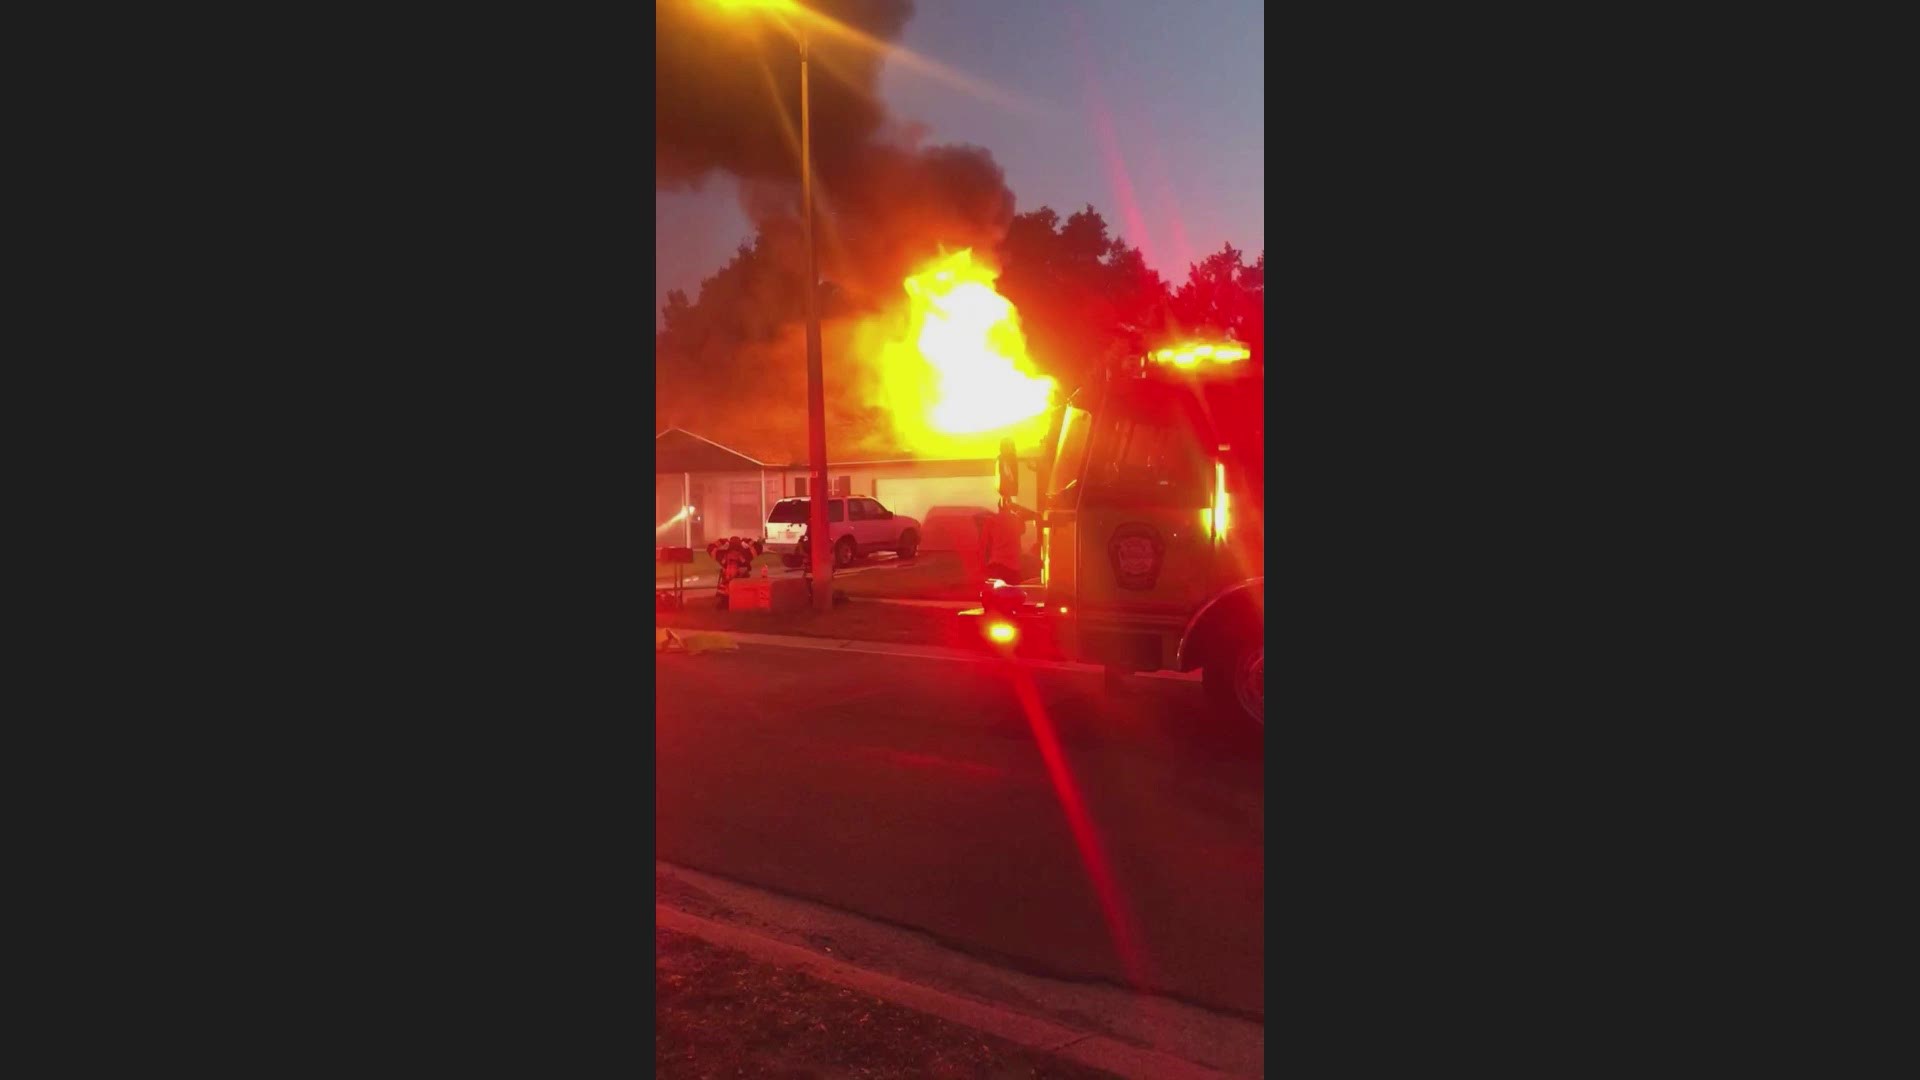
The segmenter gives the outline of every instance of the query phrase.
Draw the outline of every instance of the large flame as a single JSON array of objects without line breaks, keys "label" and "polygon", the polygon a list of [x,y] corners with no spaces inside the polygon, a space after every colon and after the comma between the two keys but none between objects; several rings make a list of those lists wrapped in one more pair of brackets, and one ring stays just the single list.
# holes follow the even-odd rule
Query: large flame
[{"label": "large flame", "polygon": [[909,301],[905,337],[878,346],[878,404],[887,409],[904,448],[928,456],[991,456],[1002,438],[1012,438],[1023,452],[1031,450],[1043,434],[1054,382],[1034,372],[1014,306],[992,288],[997,275],[965,249],[933,260],[903,282]]}]

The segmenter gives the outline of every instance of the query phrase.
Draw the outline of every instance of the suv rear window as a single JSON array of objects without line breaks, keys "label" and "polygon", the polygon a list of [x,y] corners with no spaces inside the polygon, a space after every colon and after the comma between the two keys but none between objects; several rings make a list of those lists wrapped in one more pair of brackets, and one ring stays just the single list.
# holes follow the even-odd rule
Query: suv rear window
[{"label": "suv rear window", "polygon": [[[804,525],[808,523],[809,500],[801,498],[783,500],[776,504],[769,513],[769,523]],[[828,502],[829,523],[839,523],[844,520],[845,510],[845,500],[837,499]]]}]

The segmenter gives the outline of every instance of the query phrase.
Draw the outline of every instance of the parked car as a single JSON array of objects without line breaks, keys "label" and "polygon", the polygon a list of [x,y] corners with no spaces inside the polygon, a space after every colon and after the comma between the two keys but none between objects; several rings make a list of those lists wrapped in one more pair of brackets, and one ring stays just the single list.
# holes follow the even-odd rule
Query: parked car
[{"label": "parked car", "polygon": [[[857,557],[879,551],[894,551],[902,559],[913,557],[920,543],[921,524],[911,517],[895,514],[870,497],[835,497],[828,502],[829,529],[836,567],[848,567]],[[810,499],[801,497],[782,499],[770,509],[765,534],[765,550],[780,555],[785,565],[791,568],[803,565],[803,549],[801,542],[807,531]]]}]

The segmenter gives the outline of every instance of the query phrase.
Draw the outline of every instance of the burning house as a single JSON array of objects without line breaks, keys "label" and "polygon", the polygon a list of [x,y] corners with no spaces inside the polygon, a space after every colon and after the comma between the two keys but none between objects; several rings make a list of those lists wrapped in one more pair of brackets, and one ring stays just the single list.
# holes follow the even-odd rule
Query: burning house
[{"label": "burning house", "polygon": [[1030,355],[1015,306],[996,290],[996,250],[1014,216],[1015,198],[991,153],[974,145],[926,145],[922,132],[889,116],[877,95],[883,43],[897,40],[913,9],[905,0],[825,3],[820,11],[859,32],[819,36],[812,141],[819,268],[806,260],[791,119],[799,115],[797,57],[685,0],[657,6],[656,185],[663,190],[689,189],[721,175],[730,178],[755,229],[755,242],[705,284],[696,303],[681,296],[656,336],[656,522],[658,543],[694,546],[728,535],[759,536],[774,502],[807,492],[805,347],[802,322],[807,282],[832,281],[831,303],[819,314],[831,495],[867,496],[923,522],[922,549],[955,549],[978,543],[974,517],[997,507],[996,458],[1003,437],[1025,450],[1038,446],[1055,386]]},{"label": "burning house", "polygon": [[[713,539],[729,536],[762,537],[768,510],[781,498],[809,496],[809,471],[806,462],[768,462],[674,427],[656,436],[656,546],[672,544],[700,548]],[[872,497],[889,509],[922,521],[922,551],[967,550],[978,544],[976,516],[993,512],[997,502],[996,463],[991,453],[972,457],[902,456],[835,462],[828,467],[831,495]],[[1028,461],[1021,482],[1025,491],[1035,482],[1034,464]]]}]

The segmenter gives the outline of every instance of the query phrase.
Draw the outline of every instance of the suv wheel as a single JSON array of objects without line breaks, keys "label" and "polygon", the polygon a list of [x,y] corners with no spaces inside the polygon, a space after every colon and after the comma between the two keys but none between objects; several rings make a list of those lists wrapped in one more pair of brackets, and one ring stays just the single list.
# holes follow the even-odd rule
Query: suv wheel
[{"label": "suv wheel", "polygon": [[843,537],[835,546],[835,566],[843,569],[849,567],[853,563],[856,552],[855,542],[852,537]]},{"label": "suv wheel", "polygon": [[896,549],[898,558],[903,559],[912,559],[917,551],[918,535],[912,530],[907,530],[901,536]]}]

